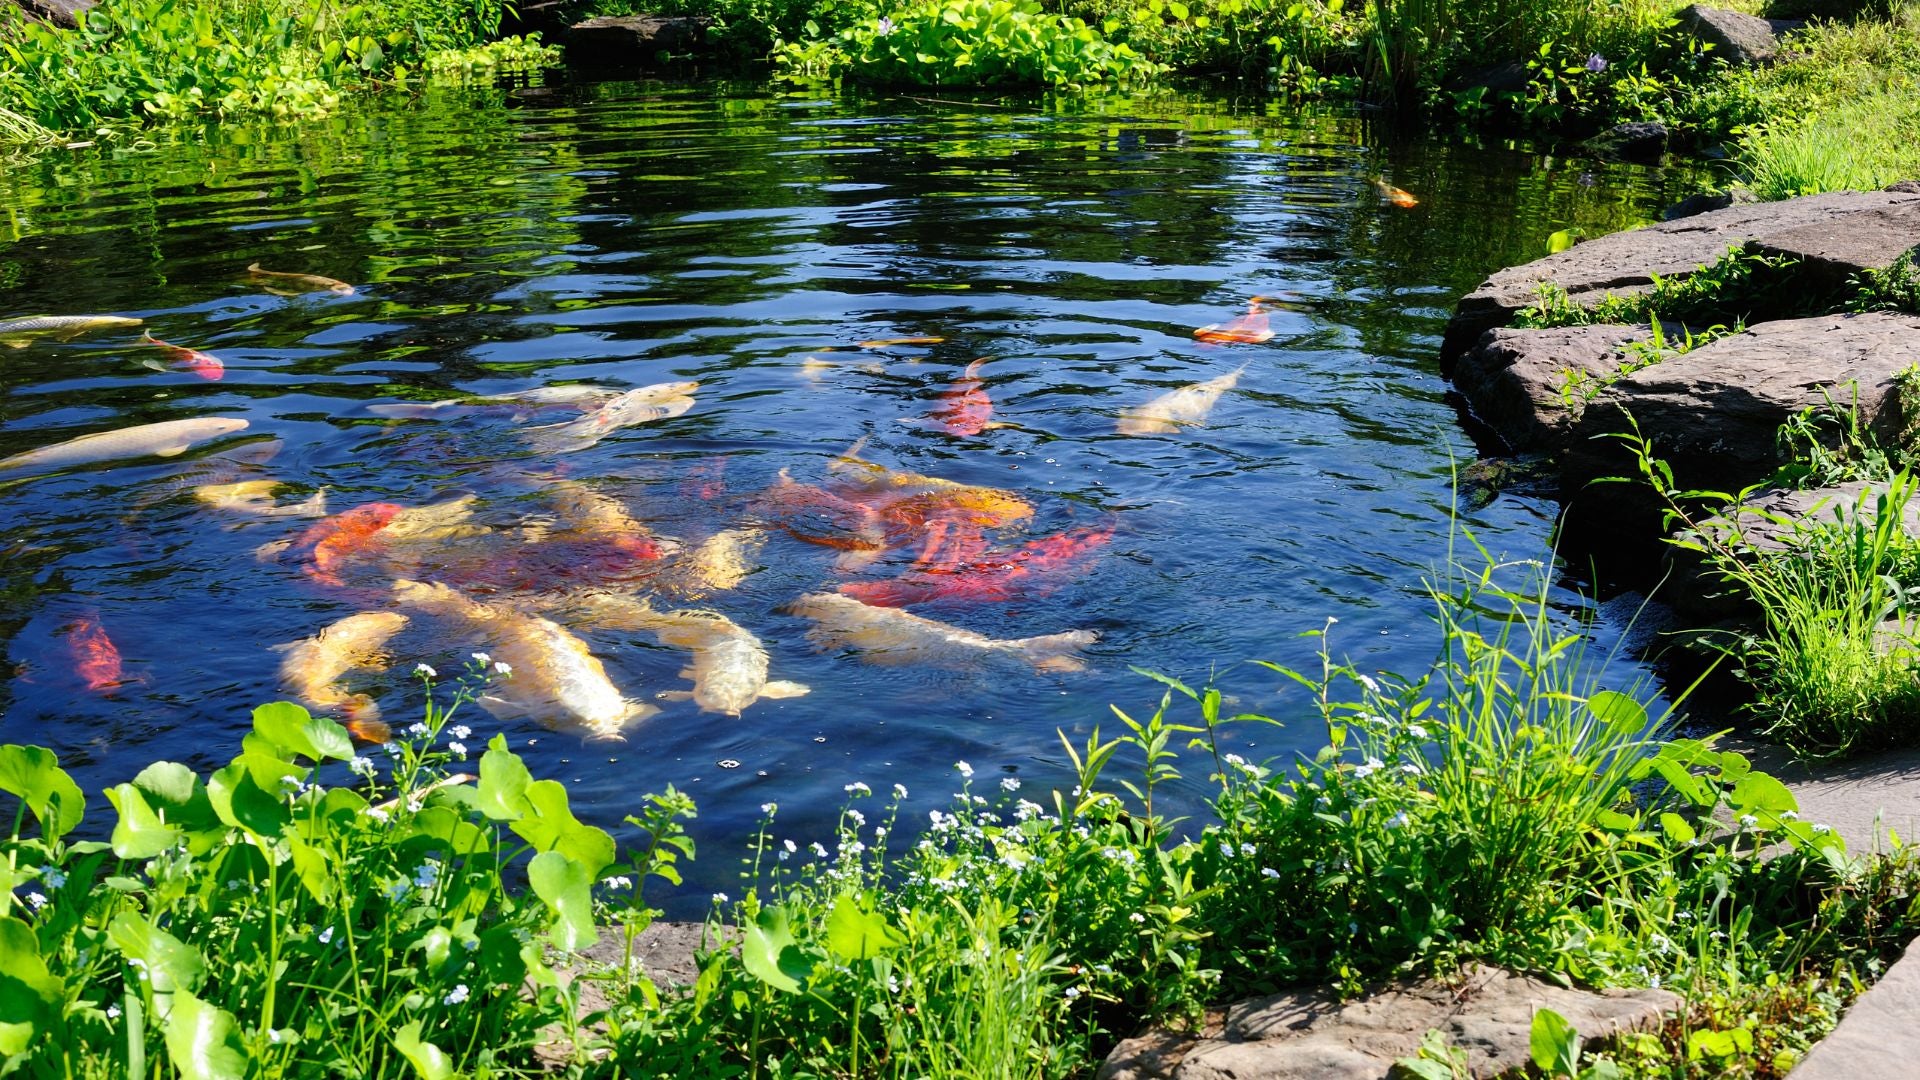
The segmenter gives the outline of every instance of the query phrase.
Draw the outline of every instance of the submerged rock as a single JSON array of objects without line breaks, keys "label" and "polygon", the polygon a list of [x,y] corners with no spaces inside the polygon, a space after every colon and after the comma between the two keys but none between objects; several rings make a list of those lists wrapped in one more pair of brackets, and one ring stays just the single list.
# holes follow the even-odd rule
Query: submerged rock
[{"label": "submerged rock", "polygon": [[1583,145],[1586,150],[1601,157],[1632,162],[1649,163],[1657,161],[1668,149],[1670,134],[1665,124],[1650,121],[1621,123],[1606,131],[1585,141]]},{"label": "submerged rock", "polygon": [[1527,1068],[1531,1022],[1535,1011],[1550,1008],[1565,1017],[1588,1043],[1602,1043],[1624,1032],[1650,1029],[1681,1004],[1678,996],[1663,990],[1613,990],[1593,992],[1567,988],[1495,968],[1475,966],[1451,982],[1435,979],[1396,983],[1364,999],[1341,1003],[1317,990],[1294,991],[1230,1005],[1222,1021],[1195,1035],[1156,1030],[1118,1044],[1097,1073],[1100,1080],[1376,1080],[1389,1076],[1396,1058],[1415,1055],[1427,1030],[1439,1030],[1451,1044],[1467,1053],[1472,1077],[1514,1075]]},{"label": "submerged rock", "polygon": [[[1517,312],[1533,303],[1542,282],[1563,289],[1574,303],[1589,307],[1610,292],[1620,295],[1650,289],[1654,277],[1684,277],[1720,259],[1732,247],[1778,241],[1778,251],[1826,252],[1807,227],[1828,226],[1837,237],[1849,219],[1868,212],[1901,208],[1920,210],[1920,195],[1891,192],[1838,192],[1777,202],[1739,205],[1599,237],[1540,260],[1498,271],[1460,301],[1448,326],[1442,348],[1443,362],[1459,356],[1489,329],[1509,324]],[[1877,235],[1913,220],[1892,214],[1862,226]],[[1885,262],[1852,266],[1852,272],[1885,266]],[[1869,254],[1877,259],[1882,246],[1876,242]],[[1835,247],[1832,256],[1837,260],[1845,255]],[[1920,241],[1918,234],[1906,246]]]},{"label": "submerged rock", "polygon": [[1503,441],[1505,450],[1515,452],[1563,450],[1585,405],[1631,359],[1624,347],[1650,338],[1649,326],[1593,325],[1550,329],[1491,329],[1452,366],[1451,377],[1474,417]]},{"label": "submerged rock", "polygon": [[1751,204],[1760,200],[1750,189],[1738,187],[1721,193],[1702,192],[1687,197],[1665,208],[1662,213],[1662,221],[1672,221],[1726,208],[1738,204]]}]

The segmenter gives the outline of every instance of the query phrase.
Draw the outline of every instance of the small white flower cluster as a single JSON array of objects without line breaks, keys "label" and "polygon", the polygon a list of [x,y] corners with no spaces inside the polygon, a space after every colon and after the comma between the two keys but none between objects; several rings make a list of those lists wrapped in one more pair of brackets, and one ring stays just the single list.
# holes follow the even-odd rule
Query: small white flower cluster
[{"label": "small white flower cluster", "polygon": [[955,763],[954,768],[961,774],[964,779],[971,779],[974,774],[974,768],[967,762],[963,760]]},{"label": "small white flower cluster", "polygon": [[843,790],[849,794],[868,795],[872,795],[871,788],[863,782],[857,781],[844,786]]},{"label": "small white flower cluster", "polygon": [[614,890],[631,889],[633,884],[632,879],[627,876],[622,875],[609,877],[603,880],[602,885]]},{"label": "small white flower cluster", "polygon": [[458,1005],[468,1000],[470,995],[468,986],[463,983],[456,985],[451,991],[442,998],[443,1005]]}]

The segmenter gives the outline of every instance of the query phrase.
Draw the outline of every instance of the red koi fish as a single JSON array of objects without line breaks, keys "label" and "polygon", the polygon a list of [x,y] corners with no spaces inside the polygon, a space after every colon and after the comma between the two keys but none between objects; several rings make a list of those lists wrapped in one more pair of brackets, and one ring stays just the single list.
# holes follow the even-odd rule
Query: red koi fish
[{"label": "red koi fish", "polygon": [[506,552],[489,551],[470,558],[438,565],[433,570],[436,579],[460,590],[477,594],[549,592],[558,587],[599,588],[633,585],[655,573],[666,551],[654,538],[645,536],[599,535],[568,540],[551,540],[518,546]]},{"label": "red koi fish", "polygon": [[1210,324],[1194,331],[1194,337],[1200,341],[1216,343],[1264,343],[1274,336],[1270,326],[1268,316],[1261,306],[1265,301],[1265,297],[1253,297],[1249,302],[1248,312],[1223,324]]},{"label": "red koi fish", "polygon": [[944,393],[941,404],[935,409],[930,421],[950,434],[961,436],[974,436],[991,427],[1000,426],[991,422],[993,404],[978,374],[980,368],[989,358],[981,357],[971,362],[960,379],[954,382]]},{"label": "red koi fish", "polygon": [[118,650],[98,620],[90,616],[83,617],[72,624],[67,633],[67,645],[74,664],[74,670],[89,691],[108,693],[128,680],[124,677],[122,659]]},{"label": "red koi fish", "polygon": [[755,497],[749,507],[749,514],[766,525],[777,528],[802,541],[848,551],[880,551],[888,545],[880,512],[874,508],[814,486],[796,483],[782,470],[778,482]]},{"label": "red koi fish", "polygon": [[923,543],[914,563],[915,568],[941,572],[953,572],[961,567],[985,557],[989,551],[988,540],[982,527],[969,521],[941,518],[927,522]]},{"label": "red koi fish", "polygon": [[728,459],[725,455],[705,458],[689,470],[682,486],[682,493],[704,501],[711,501],[724,496],[727,490],[725,475]]},{"label": "red koi fish", "polygon": [[1112,525],[1074,529],[1028,542],[1013,551],[976,560],[948,570],[932,567],[888,581],[850,583],[839,587],[839,593],[873,606],[900,607],[936,601],[1004,602],[1047,589],[1053,582],[1048,580],[1081,565],[1094,551],[1109,542],[1114,532]]},{"label": "red koi fish", "polygon": [[1411,208],[1419,205],[1419,199],[1410,192],[1390,184],[1376,176],[1370,181],[1385,203],[1402,208]]},{"label": "red koi fish", "polygon": [[339,575],[341,566],[355,556],[364,553],[378,542],[377,534],[405,508],[396,503],[375,502],[360,505],[322,520],[304,531],[294,542],[294,547],[310,552],[310,561],[304,570],[312,579],[322,584],[339,587],[344,584]]},{"label": "red koi fish", "polygon": [[149,334],[144,337],[145,344],[165,350],[176,365],[184,368],[209,381],[218,381],[224,377],[224,364],[220,359],[204,352],[162,341]]}]

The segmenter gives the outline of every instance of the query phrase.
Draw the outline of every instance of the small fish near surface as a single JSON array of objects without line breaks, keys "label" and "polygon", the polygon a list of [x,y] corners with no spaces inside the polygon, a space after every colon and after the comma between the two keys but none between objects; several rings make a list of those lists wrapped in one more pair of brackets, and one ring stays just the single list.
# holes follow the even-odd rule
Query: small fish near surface
[{"label": "small fish near surface", "polygon": [[396,601],[428,613],[461,620],[485,636],[491,656],[510,665],[511,675],[477,701],[500,720],[526,716],[548,725],[576,730],[592,741],[624,741],[623,728],[660,711],[653,705],[627,700],[607,675],[605,668],[578,637],[552,620],[516,609],[480,604],[440,584],[401,580],[392,585]]},{"label": "small fish near surface", "polygon": [[683,415],[696,403],[692,394],[699,386],[698,382],[686,381],[645,386],[625,392],[571,421],[525,429],[523,433],[532,447],[544,453],[569,453],[588,449],[619,429]]},{"label": "small fish near surface", "polygon": [[116,327],[128,327],[142,325],[140,318],[108,315],[43,315],[4,320],[0,320],[0,343],[16,349],[24,348],[35,340],[47,337],[68,340],[94,330]]},{"label": "small fish near surface", "polygon": [[1411,208],[1419,205],[1419,199],[1409,192],[1393,185],[1378,177],[1370,178],[1370,182],[1382,200],[1391,205],[1403,208]]},{"label": "small fish near surface", "polygon": [[836,593],[815,593],[802,596],[785,607],[788,613],[808,618],[816,624],[807,635],[819,648],[850,648],[870,663],[891,666],[919,665],[966,670],[997,656],[1016,657],[1040,671],[1075,672],[1086,669],[1077,651],[1099,640],[1095,631],[1081,630],[1017,639],[991,639],[979,633],[889,607],[875,607]]},{"label": "small fish near surface", "polygon": [[949,434],[966,437],[976,436],[987,430],[1005,425],[992,421],[993,403],[979,374],[980,369],[990,358],[982,357],[971,362],[964,371],[963,375],[944,391],[940,403],[924,421],[902,421],[908,423],[925,423]]},{"label": "small fish near surface", "polygon": [[907,345],[926,345],[939,344],[945,342],[946,338],[938,336],[919,336],[885,339],[874,339],[857,342],[857,347],[864,349],[879,349]]},{"label": "small fish near surface", "polygon": [[325,276],[294,272],[271,271],[262,268],[261,264],[256,262],[248,266],[248,272],[252,277],[269,279],[286,285],[292,292],[268,289],[280,295],[292,295],[302,292],[326,291],[343,296],[356,295],[356,287],[343,281]]},{"label": "small fish near surface", "polygon": [[878,607],[899,607],[940,601],[981,602],[1003,602],[1044,594],[1068,574],[1082,569],[1113,536],[1113,525],[1076,529],[1029,541],[1012,551],[975,558],[957,565],[949,564],[919,568],[893,580],[848,583],[839,587],[839,593]]},{"label": "small fish near surface", "polygon": [[619,390],[593,384],[581,383],[537,387],[529,390],[426,402],[379,403],[366,406],[366,411],[373,415],[398,419],[420,419],[454,415],[460,410],[510,409],[525,413],[544,408],[571,407],[582,409],[596,408],[622,395]]},{"label": "small fish near surface", "polygon": [[1193,336],[1199,341],[1214,343],[1264,343],[1274,336],[1268,315],[1261,306],[1266,300],[1262,297],[1254,297],[1249,302],[1248,312],[1223,324],[1212,324],[1196,329]]},{"label": "small fish near surface", "polygon": [[338,710],[348,721],[349,731],[369,741],[384,741],[387,735],[378,707],[369,694],[348,691],[340,684],[344,676],[357,670],[385,671],[388,661],[382,650],[388,641],[409,623],[408,616],[395,612],[369,612],[349,616],[332,623],[315,636],[271,647],[283,654],[279,670],[281,684],[310,708],[321,711]]},{"label": "small fish near surface", "polygon": [[170,457],[179,455],[194,445],[246,429],[249,421],[233,417],[202,417],[156,423],[92,434],[0,459],[0,470],[31,468],[54,468],[149,456]]},{"label": "small fish near surface", "polygon": [[65,638],[75,673],[89,691],[106,694],[131,680],[124,676],[122,656],[97,618],[86,616],[77,620],[67,628]]},{"label": "small fish near surface", "polygon": [[204,352],[166,342],[147,334],[143,339],[143,344],[162,349],[168,353],[174,364],[210,381],[219,381],[224,377],[225,365],[220,359]]},{"label": "small fish near surface", "polygon": [[1122,435],[1174,434],[1183,427],[1204,423],[1223,393],[1237,385],[1240,375],[1246,369],[1245,365],[1234,371],[1207,381],[1184,386],[1155,398],[1143,404],[1122,411],[1117,421],[1117,432]]},{"label": "small fish near surface", "polygon": [[271,479],[258,479],[221,484],[205,484],[194,488],[195,498],[201,503],[214,509],[263,518],[285,517],[300,518],[320,518],[326,515],[327,492],[324,488],[318,490],[309,498],[298,503],[278,504],[273,493],[286,485],[282,481]]}]

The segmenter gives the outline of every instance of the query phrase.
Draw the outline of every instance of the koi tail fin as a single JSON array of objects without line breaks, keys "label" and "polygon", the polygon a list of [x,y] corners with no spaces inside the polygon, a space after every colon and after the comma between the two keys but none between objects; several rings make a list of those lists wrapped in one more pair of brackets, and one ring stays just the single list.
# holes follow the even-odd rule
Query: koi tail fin
[{"label": "koi tail fin", "polygon": [[1084,671],[1087,665],[1078,651],[1098,641],[1098,633],[1086,629],[1019,639],[1010,644],[1039,671],[1068,673]]}]

